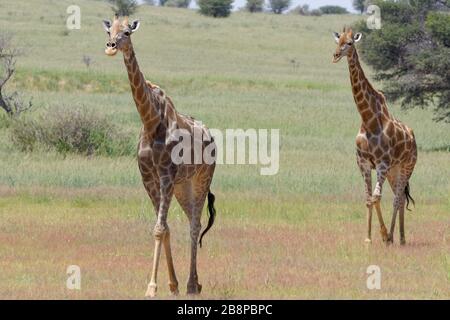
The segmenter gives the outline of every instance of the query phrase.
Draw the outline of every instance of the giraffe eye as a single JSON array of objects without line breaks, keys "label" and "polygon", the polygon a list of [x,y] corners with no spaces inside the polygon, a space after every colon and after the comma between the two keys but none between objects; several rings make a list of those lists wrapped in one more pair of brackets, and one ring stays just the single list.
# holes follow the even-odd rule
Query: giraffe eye
[{"label": "giraffe eye", "polygon": [[130,32],[129,31],[125,31],[124,34],[125,36],[129,36],[130,34]]}]

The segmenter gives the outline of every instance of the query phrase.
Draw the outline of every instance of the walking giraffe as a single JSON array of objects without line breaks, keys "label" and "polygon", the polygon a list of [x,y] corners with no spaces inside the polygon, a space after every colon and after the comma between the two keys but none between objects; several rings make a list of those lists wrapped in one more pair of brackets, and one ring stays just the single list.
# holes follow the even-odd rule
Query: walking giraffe
[{"label": "walking giraffe", "polygon": [[[396,220],[397,212],[399,212],[400,237],[400,243],[405,245],[404,217],[405,202],[408,210],[409,199],[415,203],[409,193],[409,180],[413,172],[417,157],[417,149],[413,130],[396,119],[389,113],[384,95],[373,87],[365,76],[360,63],[355,45],[362,37],[361,33],[353,34],[352,30],[344,28],[342,34],[334,33],[335,40],[338,45],[333,57],[333,62],[337,63],[343,56],[347,56],[353,95],[356,105],[361,117],[362,123],[356,139],[357,155],[357,163],[365,181],[365,185],[368,229],[366,242],[371,242],[372,207],[375,206],[380,225],[383,242],[392,243]],[[383,184],[387,178],[394,193],[393,212],[389,235],[387,231],[382,216],[380,204]],[[372,195],[371,169],[376,169],[376,186]]]},{"label": "walking giraffe", "polygon": [[[208,200],[209,219],[207,226],[200,237],[200,247],[202,238],[212,225],[215,217],[214,201],[215,197],[210,191],[210,185],[213,177],[215,166],[215,144],[207,128],[192,118],[180,114],[176,111],[170,98],[166,96],[160,88],[146,81],[138,65],[130,36],[139,28],[139,21],[135,20],[130,25],[126,16],[122,21],[116,16],[113,22],[105,19],[104,27],[109,37],[105,51],[107,55],[114,56],[118,51],[122,51],[134,100],[143,125],[140,134],[138,149],[138,163],[144,186],[153,204],[157,218],[153,233],[155,241],[155,247],[151,279],[147,289],[146,296],[155,297],[157,289],[157,275],[162,244],[164,246],[169,275],[169,288],[174,295],[178,294],[178,283],[175,273],[171,251],[169,228],[167,222],[168,211],[173,194],[187,215],[190,223],[191,252],[190,273],[187,288],[187,294],[200,294],[202,286],[198,283],[197,268],[197,244],[201,228],[201,215],[206,196]],[[211,156],[209,161],[192,161],[188,163],[176,164],[172,159],[172,151],[179,140],[173,139],[177,129],[182,129],[189,134],[191,145],[196,144],[191,150],[191,160],[194,155],[194,148],[200,145],[202,153],[209,150]],[[199,132],[203,141],[194,140],[194,131]]]}]

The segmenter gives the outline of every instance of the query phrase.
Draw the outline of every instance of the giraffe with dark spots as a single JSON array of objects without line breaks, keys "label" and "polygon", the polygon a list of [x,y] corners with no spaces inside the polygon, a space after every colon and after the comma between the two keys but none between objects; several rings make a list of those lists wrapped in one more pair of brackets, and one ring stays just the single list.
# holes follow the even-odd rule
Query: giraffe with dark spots
[{"label": "giraffe with dark spots", "polygon": [[[383,241],[392,244],[397,214],[399,214],[400,236],[400,244],[405,244],[404,216],[405,204],[407,209],[410,201],[414,202],[409,192],[409,180],[413,172],[417,159],[417,148],[413,130],[408,127],[392,116],[388,110],[385,97],[382,92],[376,90],[367,79],[361,66],[355,45],[362,37],[361,33],[353,34],[353,30],[344,28],[342,33],[334,33],[335,40],[338,45],[333,56],[333,62],[336,63],[346,55],[348,63],[353,96],[362,121],[359,132],[356,138],[357,163],[365,182],[365,186],[367,213],[367,224],[368,228],[366,242],[371,242],[372,209],[375,207],[380,225],[380,229]],[[387,179],[394,193],[393,212],[389,234],[383,220],[380,203],[383,184]],[[372,194],[372,170],[376,170],[376,180],[375,189]]]},{"label": "giraffe with dark spots", "polygon": [[[138,149],[138,164],[144,187],[153,204],[156,215],[156,222],[153,232],[155,243],[154,255],[151,279],[145,296],[154,297],[157,291],[157,275],[162,247],[164,247],[169,275],[169,287],[172,294],[178,294],[178,283],[175,272],[170,243],[170,233],[167,221],[168,211],[173,194],[188,217],[190,225],[190,237],[191,251],[190,270],[187,290],[187,294],[200,294],[202,286],[198,283],[197,266],[197,243],[201,245],[202,237],[210,228],[214,222],[215,212],[214,204],[215,196],[209,191],[215,168],[215,144],[208,129],[201,123],[176,111],[171,99],[157,86],[146,80],[139,68],[131,40],[131,36],[139,27],[139,21],[135,20],[130,25],[127,16],[121,22],[117,15],[113,21],[105,20],[104,26],[109,38],[106,46],[105,53],[110,56],[114,56],[118,51],[122,52],[129,79],[132,95],[143,125],[140,134]],[[193,142],[194,130],[200,130],[203,139],[201,147],[203,152],[208,147],[211,151],[212,161],[175,164],[171,157],[174,146],[178,141],[171,139],[176,129],[185,129]],[[201,235],[201,215],[207,197],[209,217],[207,226]]]}]

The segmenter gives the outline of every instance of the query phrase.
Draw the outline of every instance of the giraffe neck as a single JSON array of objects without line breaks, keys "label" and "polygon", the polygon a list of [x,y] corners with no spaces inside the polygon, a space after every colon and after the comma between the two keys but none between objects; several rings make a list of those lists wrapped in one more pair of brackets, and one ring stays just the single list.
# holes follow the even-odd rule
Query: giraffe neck
[{"label": "giraffe neck", "polygon": [[374,126],[373,121],[375,119],[379,119],[384,115],[389,117],[385,103],[384,95],[374,89],[366,77],[360,64],[358,55],[356,49],[352,47],[352,51],[348,56],[348,61],[352,90],[355,102],[363,123],[366,128],[378,130],[377,126]]},{"label": "giraffe neck", "polygon": [[160,108],[154,96],[151,92],[139,67],[132,44],[130,44],[128,48],[123,51],[125,65],[127,69],[131,89],[138,113],[139,113],[146,132],[151,133],[155,132],[161,120]]}]

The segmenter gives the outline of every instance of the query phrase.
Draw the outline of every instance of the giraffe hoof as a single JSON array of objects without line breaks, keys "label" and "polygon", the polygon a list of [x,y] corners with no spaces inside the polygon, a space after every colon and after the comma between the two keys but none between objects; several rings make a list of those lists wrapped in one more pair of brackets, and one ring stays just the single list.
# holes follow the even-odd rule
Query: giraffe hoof
[{"label": "giraffe hoof", "polygon": [[382,238],[383,242],[387,242],[389,241],[389,237],[386,229],[385,226],[383,229],[382,227],[380,231]]},{"label": "giraffe hoof", "polygon": [[172,295],[177,296],[179,295],[178,284],[169,284],[170,291]]},{"label": "giraffe hoof", "polygon": [[157,285],[155,284],[149,284],[146,292],[145,297],[152,298],[154,298],[156,295],[157,289]]},{"label": "giraffe hoof", "polygon": [[197,283],[197,284],[192,285],[188,285],[187,292],[188,295],[196,295],[200,294],[202,289],[202,285]]},{"label": "giraffe hoof", "polygon": [[365,243],[369,244],[373,242],[372,241],[370,238],[366,238],[365,241]]},{"label": "giraffe hoof", "polygon": [[393,244],[393,238],[392,237],[388,237],[388,239],[386,241],[386,245],[388,246]]}]

